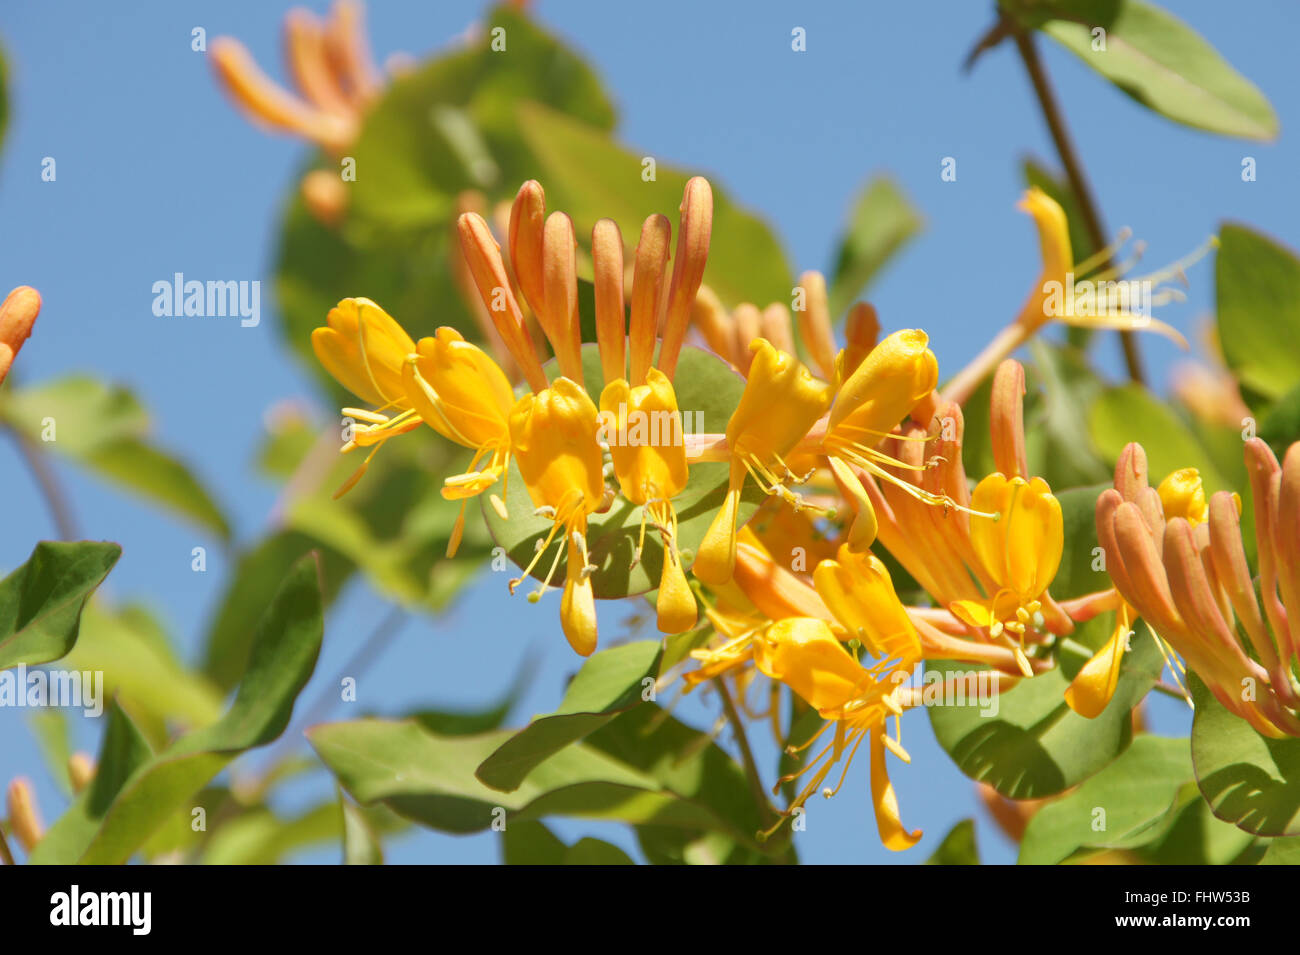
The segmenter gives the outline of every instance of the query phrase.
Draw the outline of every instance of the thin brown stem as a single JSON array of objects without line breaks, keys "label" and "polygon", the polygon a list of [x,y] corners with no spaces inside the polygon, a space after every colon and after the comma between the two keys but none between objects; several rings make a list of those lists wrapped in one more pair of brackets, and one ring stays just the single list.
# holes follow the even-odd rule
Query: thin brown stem
[{"label": "thin brown stem", "polygon": [[16,430],[9,429],[20,453],[43,495],[60,539],[67,541],[79,539],[79,535],[71,507],[55,473],[43,451],[33,444],[27,437]]},{"label": "thin brown stem", "polygon": [[16,864],[15,860],[6,838],[3,827],[0,827],[0,865],[5,865],[12,866]]},{"label": "thin brown stem", "polygon": [[[1039,104],[1072,191],[1077,200],[1084,225],[1095,249],[1101,249],[1107,246],[1107,234],[1102,224],[1095,199],[1066,126],[1063,113],[1038,54],[1032,32],[1016,28],[1013,32],[1015,43],[1032,83]],[[1143,384],[1145,376],[1134,333],[1130,331],[1120,331],[1120,338],[1129,378],[1136,383]],[[1110,266],[1109,260],[1103,268]]]},{"label": "thin brown stem", "polygon": [[713,681],[721,700],[725,716],[730,724],[740,752],[743,767],[753,795],[760,812],[764,826],[770,825],[776,818],[766,794],[742,721],[723,677],[718,677]]}]

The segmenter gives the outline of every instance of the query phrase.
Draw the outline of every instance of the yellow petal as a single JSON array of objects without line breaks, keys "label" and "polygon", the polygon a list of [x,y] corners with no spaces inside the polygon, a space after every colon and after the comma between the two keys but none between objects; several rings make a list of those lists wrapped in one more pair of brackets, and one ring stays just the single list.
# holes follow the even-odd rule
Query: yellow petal
[{"label": "yellow petal", "polygon": [[644,505],[648,500],[672,498],[681,492],[687,484],[688,473],[682,424],[672,383],[658,369],[650,368],[644,385],[631,387],[621,378],[606,385],[601,396],[601,419],[616,473],[625,496],[637,504]]},{"label": "yellow petal", "polygon": [[1168,475],[1159,485],[1157,489],[1166,519],[1181,517],[1187,519],[1193,526],[1204,522],[1209,518],[1209,508],[1201,478],[1197,469],[1188,467],[1176,470]]},{"label": "yellow petal", "polygon": [[450,439],[470,448],[503,447],[509,444],[508,426],[509,416],[516,402],[509,380],[495,361],[476,345],[466,341],[454,328],[438,328],[435,337],[422,338],[414,347],[415,361],[403,363],[402,374],[403,390],[410,404],[428,424]]},{"label": "yellow petal", "polygon": [[402,378],[402,370],[407,357],[415,351],[414,343],[398,323],[373,301],[363,298],[349,298],[341,301],[327,314],[327,326],[315,329],[312,335],[312,344],[318,360],[343,387],[375,407],[410,408]]},{"label": "yellow petal", "polygon": [[852,700],[860,688],[871,681],[869,675],[835,637],[825,621],[809,618],[787,618],[773,624],[754,641],[754,661],[759,670],[771,678],[783,682],[814,708],[823,713],[834,711]]},{"label": "yellow petal", "polygon": [[715,516],[698,549],[691,570],[697,578],[713,586],[722,586],[732,579],[736,561],[736,526],[740,493],[746,473],[743,463],[733,459],[730,466],[729,487],[721,507]]},{"label": "yellow petal", "polygon": [[883,727],[871,730],[871,789],[879,835],[884,846],[893,851],[902,851],[910,848],[918,842],[923,834],[921,830],[907,831],[902,823],[898,800],[889,778],[885,759],[886,747],[883,741],[884,733]]},{"label": "yellow petal", "polygon": [[892,334],[877,344],[849,377],[836,397],[829,421],[830,428],[834,429],[842,423],[850,430],[847,436],[871,446],[887,433],[936,387],[938,376],[937,360],[928,347],[928,336],[921,329],[907,329]]},{"label": "yellow petal", "polygon": [[1073,711],[1087,718],[1095,718],[1102,713],[1113,696],[1116,689],[1129,632],[1128,609],[1125,605],[1118,618],[1117,625],[1109,640],[1080,670],[1064,694],[1065,700]]},{"label": "yellow petal", "polygon": [[881,561],[872,554],[858,555],[843,547],[837,560],[822,561],[813,574],[817,591],[836,618],[851,636],[859,638],[873,656],[885,659],[896,659],[908,670],[922,657],[919,635],[895,593],[889,573]]},{"label": "yellow petal", "polygon": [[601,450],[596,438],[598,425],[597,410],[585,391],[567,378],[558,378],[543,392],[521,398],[511,413],[509,424],[512,451],[535,507],[553,507],[562,521],[575,506],[585,513],[592,513],[600,504],[604,495]]},{"label": "yellow petal", "polygon": [[753,354],[746,385],[740,401],[728,424],[726,435],[733,453],[752,454],[765,463],[775,455],[787,455],[826,411],[831,399],[830,385],[814,378],[805,366],[792,356],[779,351],[764,339],[754,339],[750,347]]},{"label": "yellow petal", "polygon": [[991,625],[993,621],[989,606],[974,600],[957,600],[949,604],[949,610],[961,621],[971,626],[982,629]]},{"label": "yellow petal", "polygon": [[[562,629],[572,648],[581,656],[590,656],[597,647],[597,623],[591,578],[584,571],[582,551],[570,533],[567,540],[567,560],[566,581],[562,598],[561,615]],[[585,520],[581,524],[585,530]]]},{"label": "yellow petal", "polygon": [[686,632],[696,625],[698,614],[696,602],[680,563],[676,556],[665,553],[663,567],[656,604],[658,629],[663,633],[674,634]]},{"label": "yellow petal", "polygon": [[1020,210],[1032,215],[1038,231],[1043,275],[1040,285],[1047,281],[1056,280],[1063,283],[1065,274],[1073,267],[1074,262],[1066,214],[1060,205],[1038,187],[1028,189],[1017,205]]}]

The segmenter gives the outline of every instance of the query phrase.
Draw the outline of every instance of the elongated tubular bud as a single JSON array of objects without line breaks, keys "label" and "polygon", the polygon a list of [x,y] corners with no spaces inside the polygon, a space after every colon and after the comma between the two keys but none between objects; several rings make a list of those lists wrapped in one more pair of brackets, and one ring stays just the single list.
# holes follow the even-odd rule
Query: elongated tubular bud
[{"label": "elongated tubular bud", "polygon": [[[630,372],[629,383],[634,387],[644,383],[648,372],[653,363],[659,305],[671,240],[671,226],[666,217],[656,214],[647,218],[643,224],[636,252],[629,330]],[[671,373],[663,372],[671,378]]]},{"label": "elongated tubular bud", "polygon": [[340,153],[355,138],[356,126],[354,121],[316,108],[287,92],[263,73],[243,45],[230,37],[219,37],[213,40],[209,53],[220,84],[242,109],[254,119],[272,128],[297,134],[313,140],[332,153]]},{"label": "elongated tubular bud", "polygon": [[1278,634],[1278,641],[1285,660],[1290,664],[1300,648],[1300,635],[1296,632],[1300,624],[1300,441],[1291,445],[1284,456],[1278,483],[1278,496],[1273,528],[1274,546],[1276,550],[1278,579],[1282,600],[1288,611],[1287,632]]},{"label": "elongated tubular bud", "polygon": [[545,306],[539,317],[558,359],[562,374],[579,385],[583,384],[580,319],[578,310],[576,264],[576,239],[571,219],[565,213],[555,212],[546,219],[543,247],[543,277]]},{"label": "elongated tubular bud", "polygon": [[25,851],[30,854],[37,846],[44,834],[44,827],[36,805],[32,786],[29,780],[22,776],[12,781],[7,792],[7,809],[9,828]]},{"label": "elongated tubular bud", "polygon": [[0,384],[4,381],[15,358],[25,342],[30,336],[41,307],[41,296],[34,288],[21,286],[12,290],[0,306]]},{"label": "elongated tubular bud", "polygon": [[494,325],[532,390],[537,393],[545,390],[548,383],[523,320],[521,311],[512,291],[499,248],[483,218],[475,213],[461,214],[457,222],[462,248],[472,276]]},{"label": "elongated tubular bud", "polygon": [[342,93],[331,66],[324,27],[313,13],[298,7],[287,14],[284,21],[284,41],[286,61],[295,84],[306,100],[319,109],[337,115],[348,115],[353,108]]},{"label": "elongated tubular bud", "polygon": [[735,336],[734,323],[719,299],[707,286],[702,286],[692,306],[691,315],[692,322],[699,331],[710,349],[717,355],[730,363],[735,364],[734,356]]},{"label": "elongated tubular bud", "polygon": [[782,303],[778,302],[769,304],[761,313],[761,335],[779,350],[792,355],[796,354],[790,310]]},{"label": "elongated tubular bud", "polygon": [[713,206],[711,187],[703,177],[694,177],[686,183],[681,207],[676,261],[673,270],[658,368],[671,380],[674,375],[679,353],[685,337],[691,307],[702,281],[707,259],[712,228]]},{"label": "elongated tubular bud", "polygon": [[733,346],[735,357],[734,363],[742,374],[748,375],[753,358],[753,354],[750,349],[750,343],[761,336],[762,319],[761,314],[757,307],[749,303],[741,303],[733,312],[735,339]]},{"label": "elongated tubular bud", "polygon": [[1113,522],[1114,536],[1133,593],[1125,595],[1141,614],[1154,624],[1159,632],[1171,638],[1186,637],[1187,627],[1177,610],[1160,556],[1148,525],[1135,504],[1125,501],[1116,508]]},{"label": "elongated tubular bud", "polygon": [[1149,486],[1147,457],[1144,450],[1140,444],[1133,442],[1125,446],[1118,459],[1115,470],[1114,486],[1125,501],[1136,501],[1141,491]]},{"label": "elongated tubular bud", "polygon": [[846,380],[861,363],[874,347],[879,337],[880,325],[875,307],[867,302],[858,302],[851,307],[846,320],[845,330],[846,344],[838,370],[842,380]]},{"label": "elongated tubular bud", "polygon": [[1013,359],[1006,359],[998,367],[993,379],[991,401],[991,429],[994,460],[998,471],[1009,477],[1028,477],[1023,418],[1023,396],[1025,392],[1025,377],[1023,367]]},{"label": "elongated tubular bud", "polygon": [[1268,633],[1255,593],[1243,546],[1237,505],[1231,494],[1224,490],[1212,495],[1209,504],[1208,528],[1210,540],[1209,554],[1214,566],[1217,577],[1260,660],[1276,681],[1279,659]]},{"label": "elongated tubular bud", "polygon": [[1276,638],[1279,655],[1285,660],[1289,659],[1287,651],[1292,648],[1287,610],[1278,595],[1280,555],[1277,550],[1274,532],[1280,501],[1281,469],[1272,451],[1266,443],[1256,437],[1245,442],[1245,460],[1252,492],[1260,584],[1260,598]]},{"label": "elongated tubular bud", "polygon": [[602,219],[595,224],[592,234],[592,246],[596,332],[605,383],[626,378],[626,324],[624,298],[624,252],[620,230],[614,220]]},{"label": "elongated tubular bud", "polygon": [[373,61],[364,21],[364,11],[361,5],[353,0],[336,0],[325,28],[327,47],[336,76],[355,105],[364,106],[380,95],[383,85],[383,77]]},{"label": "elongated tubular bud", "polygon": [[521,186],[512,205],[509,220],[509,254],[521,292],[534,314],[540,316],[544,307],[543,249],[546,218],[546,205],[544,189],[536,180],[529,180]]},{"label": "elongated tubular bud", "polygon": [[797,313],[801,339],[813,362],[826,380],[833,380],[835,371],[835,349],[825,280],[820,272],[808,271],[800,276],[799,283],[805,294],[805,308]]}]

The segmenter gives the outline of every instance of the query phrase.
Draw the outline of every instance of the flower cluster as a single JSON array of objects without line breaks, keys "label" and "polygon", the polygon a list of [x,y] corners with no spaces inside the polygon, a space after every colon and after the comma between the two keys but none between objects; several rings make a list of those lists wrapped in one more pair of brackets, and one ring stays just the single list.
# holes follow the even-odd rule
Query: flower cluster
[{"label": "flower cluster", "polygon": [[[1115,692],[1128,631],[1140,615],[1239,713],[1265,732],[1296,732],[1295,648],[1284,606],[1298,601],[1300,450],[1279,466],[1259,441],[1250,444],[1264,592],[1257,604],[1241,548],[1234,500],[1220,493],[1206,502],[1194,474],[1177,473],[1157,489],[1148,488],[1140,448],[1125,454],[1114,489],[1098,500],[1098,527],[1115,587],[1060,602],[1050,592],[1066,546],[1061,505],[1044,479],[1029,472],[1024,421],[1025,373],[1009,353],[1055,315],[1042,291],[1044,283],[1086,274],[1091,263],[1072,263],[1063,211],[1036,189],[1023,202],[1039,227],[1044,263],[1041,279],[1014,324],[943,390],[926,332],[907,328],[882,337],[876,311],[862,302],[849,311],[843,348],[837,348],[823,277],[811,271],[800,277],[795,306],[724,305],[704,282],[714,211],[709,183],[696,177],[686,184],[674,247],[669,219],[653,214],[643,224],[629,265],[620,228],[608,219],[595,223],[586,259],[567,214],[549,212],[541,184],[525,182],[500,227],[505,253],[484,217],[468,210],[457,221],[461,270],[482,305],[475,311],[491,336],[483,349],[449,326],[417,341],[375,303],[361,297],[340,302],[311,340],[322,365],[367,407],[342,409],[355,424],[343,452],[368,451],[340,494],[356,483],[382,444],[423,424],[471,453],[465,473],[444,476],[442,494],[462,505],[448,553],[456,553],[469,499],[486,494],[499,519],[512,521],[504,491],[513,471],[550,529],[510,591],[542,566],[536,601],[562,572],[561,626],[572,648],[585,657],[598,646],[589,525],[619,501],[641,512],[634,564],[654,532],[664,553],[655,602],[661,632],[694,635],[684,689],[714,685],[759,718],[749,698],[760,681],[774,701],[783,690],[823,719],[832,739],[787,782],[812,773],[784,811],[791,814],[868,740],[874,805],[881,839],[891,849],[908,849],[921,835],[902,826],[885,755],[909,761],[900,734],[903,712],[923,701],[908,682],[923,660],[953,660],[990,668],[1003,688],[1053,667],[1059,640],[1096,612],[1118,610],[1116,633],[1070,685],[1065,701],[1084,717],[1100,714]],[[688,339],[716,355],[719,375],[744,377],[744,388],[723,431],[682,440],[616,441],[633,415],[658,417],[680,436],[682,411],[674,381]],[[702,536],[684,542],[678,508],[696,467],[709,462],[727,465],[727,484]],[[995,470],[971,476],[963,463],[966,397],[991,374],[989,437]],[[590,277],[602,388],[585,381],[578,276]],[[1092,323],[1098,328],[1164,328],[1147,317],[1106,307]],[[906,573],[909,602],[901,600],[885,558]],[[1232,689],[1248,677],[1261,689],[1247,706]],[[1077,300],[1063,321],[1090,323]],[[1251,641],[1247,649],[1234,636],[1232,610]],[[764,501],[753,509],[749,487],[761,490]]]}]

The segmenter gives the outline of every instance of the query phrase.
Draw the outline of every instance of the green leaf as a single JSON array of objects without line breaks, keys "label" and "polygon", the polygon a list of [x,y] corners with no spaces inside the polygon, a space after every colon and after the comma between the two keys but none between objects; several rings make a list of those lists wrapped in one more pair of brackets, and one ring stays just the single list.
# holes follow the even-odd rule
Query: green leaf
[{"label": "green leaf", "polygon": [[1215,269],[1218,337],[1227,364],[1246,388],[1276,400],[1295,389],[1300,378],[1300,260],[1292,250],[1242,224],[1227,223],[1221,227]]},{"label": "green leaf", "polygon": [[348,793],[362,804],[382,802],[398,814],[428,827],[455,833],[476,832],[506,822],[507,828],[519,822],[557,815],[684,827],[702,831],[726,827],[728,823],[703,806],[659,787],[653,779],[604,754],[580,744],[570,745],[537,765],[514,791],[507,793],[488,788],[474,776],[474,769],[511,735],[507,730],[474,736],[444,737],[428,732],[413,721],[362,720],[313,726],[307,734],[314,748]]},{"label": "green leaf", "polygon": [[188,727],[207,725],[216,720],[222,712],[223,694],[209,680],[188,670],[174,655],[160,626],[146,611],[134,606],[111,611],[92,603],[85,610],[86,633],[65,660],[70,669],[103,672],[105,693],[116,696],[137,722],[148,722],[162,731],[170,721]]},{"label": "green leaf", "polygon": [[0,581],[0,670],[21,664],[34,665],[59,659],[68,653],[77,642],[83,609],[90,596],[107,575],[121,555],[121,548],[116,544],[104,542],[45,542],[37,544],[27,562]]},{"label": "green leaf", "polygon": [[[644,153],[619,145],[604,131],[538,104],[525,102],[516,107],[519,127],[534,156],[547,194],[548,209],[562,210],[572,217],[577,235],[584,248],[597,219],[608,217],[619,223],[630,261],[644,219],[651,214],[670,215],[679,208],[689,174],[657,162],[654,181],[642,180]],[[714,203],[711,244],[704,280],[727,305],[789,301],[793,285],[790,267],[775,236],[764,222],[737,206],[717,184],[711,180]]]},{"label": "green leaf", "polygon": [[1112,472],[1098,457],[1089,438],[1086,409],[1105,387],[1089,367],[1084,354],[1072,348],[1052,346],[1040,339],[1034,339],[1029,346],[1034,359],[1028,389],[1034,392],[1035,401],[1026,403],[1025,425],[1029,473],[1043,477],[1053,488],[1060,489],[1111,481]]},{"label": "green leaf", "polygon": [[1286,449],[1294,442],[1300,439],[1300,384],[1281,397],[1269,410],[1266,417],[1259,424],[1258,435],[1269,444],[1280,460],[1284,457]]},{"label": "green leaf", "polygon": [[980,861],[977,847],[975,821],[969,818],[959,822],[950,830],[936,850],[925,863],[932,865],[980,865]]},{"label": "green leaf", "polygon": [[829,302],[832,319],[839,320],[874,277],[923,227],[923,220],[897,184],[886,176],[876,176],[866,184],[856,201],[846,230],[841,239],[830,281]]},{"label": "green leaf", "polygon": [[[1088,778],[1109,763],[1131,743],[1132,731],[1130,711],[1158,678],[1163,659],[1149,634],[1144,632],[1133,635],[1131,652],[1125,655],[1117,691],[1105,711],[1093,720],[1071,712],[1063,697],[1070,676],[1059,666],[1018,683],[1015,687],[994,697],[998,709],[992,714],[992,705],[927,705],[931,722],[939,743],[968,777],[987,783],[1009,799],[1032,799],[1053,795]],[[933,669],[944,677],[961,678],[966,689],[978,678],[979,668],[951,661],[927,663],[927,690]],[[1109,629],[1106,618],[1098,618],[1092,640],[1103,639]]]},{"label": "green leaf", "polygon": [[337,841],[340,837],[341,820],[339,806],[329,801],[287,818],[281,817],[266,807],[258,807],[222,824],[212,835],[204,851],[202,862],[208,865],[276,865],[290,853],[314,846]]},{"label": "green leaf", "polygon": [[[510,196],[533,171],[530,153],[515,120],[514,106],[522,100],[540,102],[604,131],[614,126],[614,110],[592,69],[527,16],[503,6],[490,13],[479,37],[468,46],[431,61],[395,81],[367,117],[353,150],[359,174],[353,187],[355,212],[362,218],[395,226],[450,221],[457,192],[472,188]],[[492,50],[492,31],[501,27],[507,49]]]},{"label": "green leaf", "polygon": [[1245,721],[1220,704],[1202,681],[1189,672],[1195,711],[1191,740],[1197,785],[1217,817],[1255,835],[1270,836],[1300,836],[1300,738],[1269,739],[1261,736]]},{"label": "green leaf", "polygon": [[1217,819],[1196,790],[1195,784],[1189,780],[1180,794],[1180,799],[1187,803],[1163,837],[1139,850],[1140,857],[1151,864],[1168,865],[1219,865],[1232,863],[1240,859],[1255,841],[1251,835],[1230,824]]},{"label": "green leaf", "polygon": [[[1234,70],[1206,40],[1177,18],[1158,7],[1135,0],[1064,0],[1032,5],[1022,0],[1004,0],[1003,6],[1046,33],[1139,103],[1181,124],[1227,136],[1266,141],[1277,138],[1279,122],[1269,102],[1253,84]],[[1103,28],[1105,49],[1094,49],[1094,29]]]},{"label": "green leaf", "polygon": [[1064,860],[1081,848],[1129,848],[1149,842],[1160,826],[1171,824],[1180,808],[1179,791],[1192,775],[1187,740],[1143,735],[1138,736],[1128,750],[1103,770],[1082,783],[1074,792],[1041,807],[1029,821],[1021,843],[1019,864],[1053,864]]},{"label": "green leaf", "polygon": [[543,823],[534,821],[520,821],[505,827],[502,840],[503,862],[507,865],[563,865],[570,848]]},{"label": "green leaf", "polygon": [[320,648],[323,629],[317,563],[312,556],[296,564],[260,621],[247,671],[228,711],[218,722],[185,735],[132,772],[85,843],[67,847],[68,853],[50,861],[116,864],[125,862],[158,829],[240,753],[275,739],[289,723],[296,697],[311,676]]},{"label": "green leaf", "polygon": [[[765,827],[744,772],[738,763],[706,734],[677,720],[656,704],[648,702],[621,714],[585,738],[584,746],[602,752],[647,775],[667,790],[707,807],[719,818],[727,820],[730,848],[756,849],[755,833]],[[774,839],[767,853],[780,851],[779,839]]]},{"label": "green leaf", "polygon": [[[273,532],[239,555],[206,632],[203,673],[223,691],[233,688],[245,670],[259,617],[293,567],[319,544],[314,538],[293,530],[281,530]],[[350,574],[352,563],[331,549],[319,548],[323,600],[326,607],[331,603]]]},{"label": "green leaf", "polygon": [[560,705],[553,713],[535,718],[526,728],[512,735],[477,768],[477,778],[492,788],[507,792],[518,789],[536,766],[558,751],[603,726],[616,715],[642,703],[646,679],[653,681],[657,678],[660,644],[656,641],[640,641],[596,653],[585,662],[570,684]]},{"label": "green leaf", "polygon": [[[642,557],[635,567],[630,566],[641,533],[642,509],[620,495],[606,514],[591,514],[586,535],[590,562],[599,568],[590,575],[595,596],[603,600],[645,593],[659,586],[664,551],[653,525],[647,529]],[[744,382],[724,361],[699,348],[688,346],[681,351],[675,382],[678,405],[683,414],[684,427],[719,433],[724,431],[744,389]],[[526,567],[536,554],[536,545],[551,533],[552,521],[534,514],[535,506],[513,460],[504,499],[510,519],[503,521],[485,499],[480,505],[492,536],[517,566]],[[695,551],[724,501],[728,480],[727,463],[691,464],[688,485],[672,501],[678,518],[677,543],[680,550]],[[583,346],[584,379],[594,402],[598,403],[603,383],[597,345],[589,342]],[[745,523],[763,500],[763,493],[749,480],[738,510],[738,523]],[[532,575],[544,580],[550,568],[550,558],[538,561]],[[561,580],[568,559],[562,556],[554,579]],[[554,360],[545,366],[549,375],[559,375]]]},{"label": "green leaf", "polygon": [[1107,461],[1113,464],[1129,441],[1140,443],[1146,452],[1152,484],[1156,484],[1172,471],[1186,467],[1197,467],[1208,495],[1219,490],[1236,490],[1238,485],[1234,479],[1223,474],[1204,446],[1175,412],[1140,386],[1130,384],[1103,391],[1088,409],[1088,426],[1092,439]]},{"label": "green leaf", "polygon": [[130,391],[118,386],[109,386],[91,378],[74,376],[38,386],[9,391],[0,405],[0,417],[42,449],[61,453],[94,473],[213,532],[225,540],[230,536],[229,524],[216,501],[186,466],[148,440],[150,424],[147,412]]},{"label": "green leaf", "polygon": [[72,795],[72,785],[69,768],[69,760],[72,754],[67,718],[61,709],[48,707],[34,711],[27,719],[49,771],[61,791],[66,795]]},{"label": "green leaf", "polygon": [[285,525],[322,544],[361,570],[374,588],[395,603],[439,611],[482,569],[491,548],[491,538],[483,522],[467,519],[461,547],[453,561],[445,556],[461,503],[444,499],[441,493],[443,477],[463,471],[471,453],[439,437],[429,428],[421,428],[390,443],[366,476],[343,498],[335,501],[333,493],[360,463],[357,455],[340,455],[333,470],[316,487],[292,496],[285,506]]},{"label": "green leaf", "polygon": [[111,701],[106,710],[106,728],[96,763],[96,773],[90,785],[74,801],[72,805],[48,830],[28,860],[33,864],[67,864],[76,861],[101,825],[105,815],[128,779],[152,758],[152,751],[147,740],[116,701]]},{"label": "green leaf", "polygon": [[613,844],[594,838],[586,837],[581,839],[567,850],[563,864],[568,865],[635,865],[634,861],[622,850]]},{"label": "green leaf", "polygon": [[1107,589],[1112,585],[1106,572],[1094,570],[1095,550],[1098,545],[1095,517],[1096,499],[1111,484],[1107,483],[1090,487],[1074,488],[1054,493],[1061,505],[1064,544],[1059,568],[1050,588],[1052,596],[1057,600],[1068,599]]},{"label": "green leaf", "polygon": [[1289,837],[1287,838],[1275,838],[1268,841],[1266,851],[1258,864],[1271,865],[1300,865],[1300,837]]},{"label": "green leaf", "polygon": [[508,865],[635,865],[634,861],[620,848],[602,840],[586,837],[569,847],[542,823],[528,821],[509,824],[502,835],[503,861]]}]

